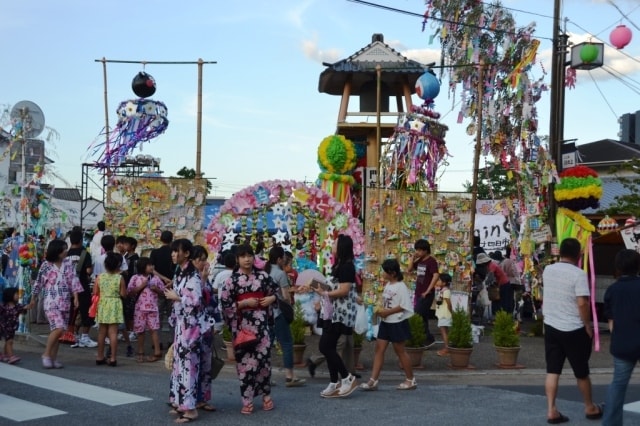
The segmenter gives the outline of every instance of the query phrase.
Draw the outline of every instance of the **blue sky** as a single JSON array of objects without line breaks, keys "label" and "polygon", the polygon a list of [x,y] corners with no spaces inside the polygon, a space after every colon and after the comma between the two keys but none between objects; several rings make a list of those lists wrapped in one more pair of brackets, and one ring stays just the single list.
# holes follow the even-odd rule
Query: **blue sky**
[{"label": "blue sky", "polygon": [[[321,62],[333,62],[348,57],[370,42],[372,33],[384,33],[385,41],[405,56],[425,63],[438,59],[439,43],[429,44],[428,34],[421,32],[421,19],[340,0],[219,1],[161,0],[152,2],[63,0],[52,2],[37,0],[1,1],[0,37],[5,48],[0,60],[0,105],[3,110],[24,99],[36,102],[44,112],[47,125],[59,132],[60,139],[48,145],[49,156],[55,160],[56,171],[72,185],[81,185],[81,162],[92,162],[88,149],[104,128],[103,71],[96,59],[148,61],[218,61],[215,65],[204,65],[203,86],[202,169],[213,181],[215,195],[226,196],[265,179],[315,180],[319,172],[315,153],[321,140],[335,131],[340,98],[318,92],[318,78],[324,67]],[[195,168],[197,69],[195,65],[147,65],[145,70],[158,82],[154,98],[168,105],[170,124],[165,134],[143,145],[141,153],[160,158],[165,176],[172,176],[183,166]],[[617,116],[640,109],[640,96],[602,70],[578,72],[578,86],[566,92],[565,139],[577,138],[579,144],[618,136]],[[573,43],[584,41],[588,32],[608,43],[609,33],[621,21],[631,28],[635,37],[622,53],[606,48],[605,65],[639,82],[640,33],[606,0],[564,0],[563,16],[569,18],[567,28]],[[446,142],[452,156],[439,185],[444,190],[461,190],[463,181],[471,180],[473,139],[464,132],[468,123],[456,124],[457,110],[444,85],[434,107],[450,129]],[[520,27],[536,21],[536,36],[542,38],[538,58],[549,71],[553,0],[506,0],[503,5],[520,11],[512,11]],[[131,90],[131,80],[143,66],[136,64],[107,64],[107,75],[110,124],[115,124],[115,109],[121,101],[135,98]],[[421,13],[425,10],[423,0],[381,0],[377,3]],[[634,21],[640,22],[640,0],[615,0],[615,4]],[[548,134],[549,95],[547,91],[539,104],[540,136]],[[539,76],[543,69],[537,64],[533,74]]]}]

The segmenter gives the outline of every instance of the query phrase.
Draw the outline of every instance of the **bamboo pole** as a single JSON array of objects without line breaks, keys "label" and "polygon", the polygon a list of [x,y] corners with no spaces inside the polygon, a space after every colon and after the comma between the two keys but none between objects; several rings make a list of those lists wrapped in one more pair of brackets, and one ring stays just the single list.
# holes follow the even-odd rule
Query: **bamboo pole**
[{"label": "bamboo pole", "polygon": [[[478,71],[477,94],[476,137],[474,153],[474,162],[472,188],[472,197],[470,217],[471,226],[470,239],[470,247],[473,248],[474,233],[475,227],[476,206],[478,187],[479,162],[481,149],[483,110],[483,96],[484,64],[480,62]],[[471,287],[473,279],[468,286]],[[470,293],[471,288],[467,289]]]}]

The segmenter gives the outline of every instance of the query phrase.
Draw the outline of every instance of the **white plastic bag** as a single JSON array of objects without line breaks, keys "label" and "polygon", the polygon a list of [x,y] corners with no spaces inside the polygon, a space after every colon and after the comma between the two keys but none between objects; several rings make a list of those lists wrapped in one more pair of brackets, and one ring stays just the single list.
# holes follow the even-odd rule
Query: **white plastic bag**
[{"label": "white plastic bag", "polygon": [[362,334],[366,332],[368,327],[366,311],[363,304],[357,304],[357,311],[355,320],[354,331],[358,334]]},{"label": "white plastic bag", "polygon": [[477,303],[482,307],[486,307],[491,305],[491,302],[489,298],[488,291],[486,286],[483,286],[483,287],[480,291],[477,297]]}]

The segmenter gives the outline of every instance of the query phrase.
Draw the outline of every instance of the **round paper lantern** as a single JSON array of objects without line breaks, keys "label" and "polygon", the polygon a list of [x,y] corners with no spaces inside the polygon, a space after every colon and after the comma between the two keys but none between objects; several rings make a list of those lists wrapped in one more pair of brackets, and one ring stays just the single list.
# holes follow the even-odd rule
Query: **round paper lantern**
[{"label": "round paper lantern", "polygon": [[580,59],[585,63],[590,63],[596,60],[598,56],[598,49],[595,45],[588,43],[583,46],[580,50]]},{"label": "round paper lantern", "polygon": [[133,79],[132,84],[132,89],[135,94],[141,98],[151,97],[156,91],[156,86],[155,81],[152,76],[142,71],[137,74]]},{"label": "round paper lantern", "polygon": [[610,33],[610,40],[611,44],[615,46],[617,49],[621,49],[625,47],[625,46],[629,44],[632,38],[632,33],[630,29],[624,25],[619,25]]},{"label": "round paper lantern", "polygon": [[438,96],[440,89],[440,83],[435,75],[430,72],[426,72],[417,79],[415,87],[416,93],[419,97],[427,102],[430,102]]}]

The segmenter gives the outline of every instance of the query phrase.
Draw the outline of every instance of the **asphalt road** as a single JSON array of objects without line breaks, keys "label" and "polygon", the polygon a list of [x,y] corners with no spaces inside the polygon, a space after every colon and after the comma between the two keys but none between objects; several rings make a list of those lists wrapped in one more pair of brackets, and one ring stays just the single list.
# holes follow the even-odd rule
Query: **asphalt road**
[{"label": "asphalt road", "polygon": [[[415,371],[419,388],[414,391],[397,391],[394,387],[404,379],[392,351],[388,350],[379,392],[355,392],[350,397],[341,399],[322,399],[319,394],[329,381],[325,366],[319,367],[315,378],[311,379],[304,368],[298,369],[296,374],[307,379],[306,387],[286,389],[278,355],[274,357],[274,378],[280,385],[274,386],[272,395],[277,409],[270,412],[261,411],[260,401],[256,399],[256,411],[250,416],[242,416],[239,389],[233,364],[227,364],[213,385],[215,412],[201,412],[196,424],[248,425],[255,424],[302,425],[347,424],[385,425],[394,424],[421,425],[426,424],[449,425],[501,425],[546,424],[546,402],[543,389],[544,373],[540,359],[540,338],[523,339],[522,369],[504,370],[496,368],[489,337],[483,337],[474,350],[472,361],[474,368],[461,371],[449,369],[445,361],[430,350],[424,358],[425,369]],[[36,335],[32,338],[16,343],[16,350],[23,360],[15,367],[0,363],[0,424],[17,424],[20,417],[42,417],[19,422],[28,425],[151,425],[172,424],[175,417],[169,414],[166,403],[168,392],[168,373],[161,362],[139,364],[124,355],[124,345],[119,346],[118,367],[95,366],[95,350],[61,347],[59,359],[65,362],[65,368],[60,370],[43,370],[40,363],[41,348]],[[566,369],[561,382],[558,405],[561,411],[570,418],[573,425],[592,425],[600,423],[584,419],[583,406],[570,371]],[[610,359],[605,350],[593,356],[594,401],[603,402],[611,376]],[[640,379],[633,377],[626,402],[640,401]],[[640,408],[629,407],[636,412],[625,412],[625,424],[640,424]],[[366,367],[371,365],[372,347],[367,346],[361,359]],[[308,351],[312,353],[316,340],[310,338]],[[364,370],[362,374],[365,381],[369,372]]]}]

